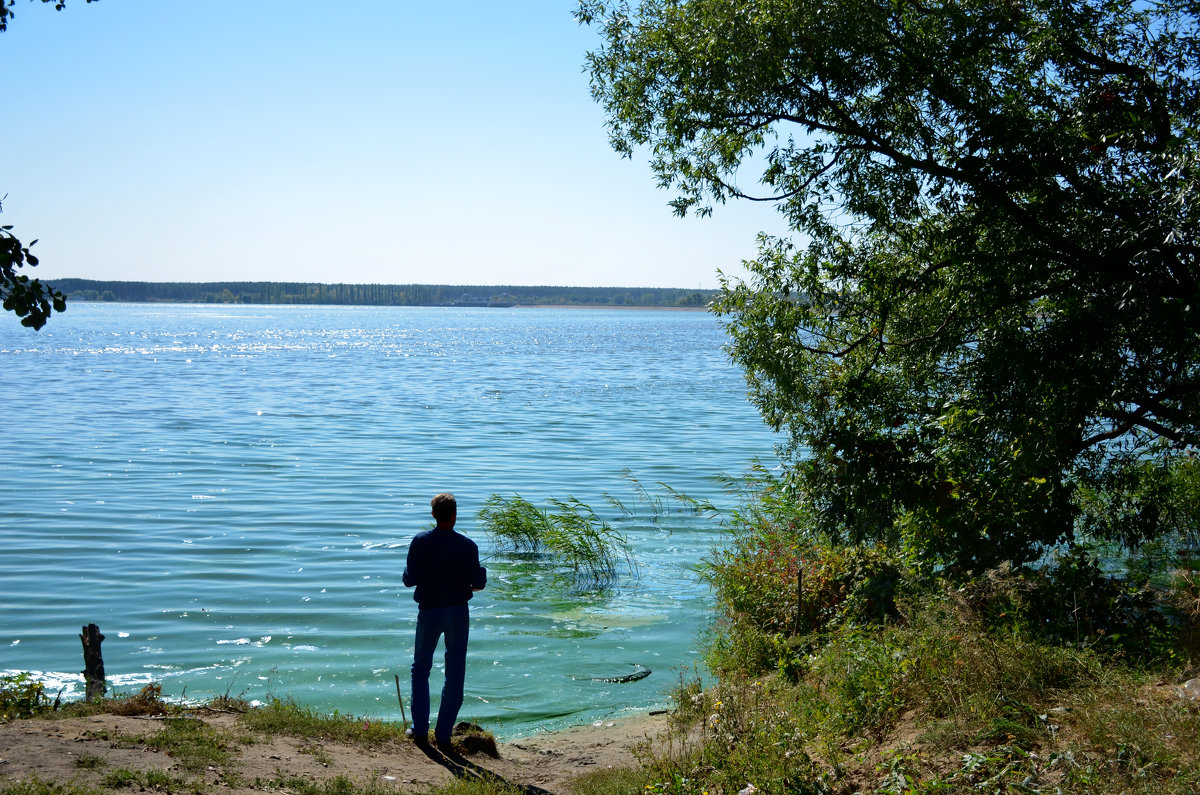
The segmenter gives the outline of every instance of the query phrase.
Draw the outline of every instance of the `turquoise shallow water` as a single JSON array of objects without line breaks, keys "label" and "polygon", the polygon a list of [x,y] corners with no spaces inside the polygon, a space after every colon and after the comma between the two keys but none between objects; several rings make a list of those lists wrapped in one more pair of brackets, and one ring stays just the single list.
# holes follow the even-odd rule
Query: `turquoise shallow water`
[{"label": "turquoise shallow water", "polygon": [[[656,483],[726,505],[716,475],[741,473],[755,457],[770,463],[774,438],[745,399],[745,382],[720,351],[725,336],[712,316],[694,312],[587,310],[73,304],[39,333],[0,323],[6,453],[0,463],[0,671],[36,671],[71,696],[81,687],[79,626],[92,621],[102,627],[107,675],[123,691],[157,680],[168,695],[199,698],[227,692],[255,700],[287,695],[318,709],[399,719],[393,675],[406,681],[416,607],[400,580],[409,536],[429,526],[428,497],[447,489],[459,495],[460,529],[493,552],[474,516],[490,493],[519,494],[535,502],[577,496],[628,536],[639,569],[606,595],[582,597],[563,586],[546,564],[498,557],[487,562],[491,584],[474,599],[464,716],[512,736],[660,705],[680,669],[695,666],[710,595],[693,570],[722,532],[713,522],[683,510]],[[628,685],[592,681],[634,672],[637,665],[653,669],[653,675]],[[663,502],[660,511],[639,498],[626,470]]]}]

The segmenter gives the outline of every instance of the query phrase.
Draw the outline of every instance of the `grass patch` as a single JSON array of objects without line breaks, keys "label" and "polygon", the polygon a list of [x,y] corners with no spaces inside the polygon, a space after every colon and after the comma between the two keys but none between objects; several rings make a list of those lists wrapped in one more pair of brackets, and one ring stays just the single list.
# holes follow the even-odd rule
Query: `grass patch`
[{"label": "grass patch", "polygon": [[156,732],[143,734],[91,734],[96,737],[110,741],[119,747],[144,747],[154,751],[166,753],[184,770],[190,773],[197,773],[211,767],[224,767],[232,762],[236,746],[235,739],[199,719],[183,717],[172,717],[162,720],[162,728]]},{"label": "grass patch", "polygon": [[197,788],[182,779],[173,777],[164,771],[155,769],[142,771],[119,768],[106,774],[103,780],[103,787],[117,789],[126,788],[151,789],[169,792],[188,791],[197,791]]},{"label": "grass patch", "polygon": [[373,748],[404,739],[404,729],[397,723],[360,718],[347,714],[322,714],[288,700],[275,699],[270,704],[249,711],[239,716],[238,723],[248,731],[273,736],[289,736],[318,741],[333,741]]},{"label": "grass patch", "polygon": [[84,753],[77,757],[75,761],[75,766],[80,769],[94,770],[103,768],[107,766],[107,762],[104,758],[94,754],[88,753]]},{"label": "grass patch", "polygon": [[10,782],[0,782],[0,795],[101,795],[100,791],[95,788],[71,782],[67,783],[47,782],[35,777],[24,781]]},{"label": "grass patch", "polygon": [[624,767],[589,771],[571,780],[570,790],[573,795],[643,795],[647,792],[645,773],[642,769],[633,767]]},{"label": "grass patch", "polygon": [[257,790],[286,792],[292,795],[396,795],[399,791],[394,783],[383,780],[358,780],[340,775],[332,778],[316,782],[297,777],[282,777],[266,780],[260,779],[255,781],[253,788]]}]

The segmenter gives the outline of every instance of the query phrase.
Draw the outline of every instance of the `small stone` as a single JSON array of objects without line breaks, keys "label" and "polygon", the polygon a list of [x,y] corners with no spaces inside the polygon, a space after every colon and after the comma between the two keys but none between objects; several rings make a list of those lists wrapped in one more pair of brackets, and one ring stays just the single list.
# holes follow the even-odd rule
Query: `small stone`
[{"label": "small stone", "polygon": [[1186,681],[1180,689],[1180,696],[1190,701],[1195,701],[1200,698],[1200,677]]}]

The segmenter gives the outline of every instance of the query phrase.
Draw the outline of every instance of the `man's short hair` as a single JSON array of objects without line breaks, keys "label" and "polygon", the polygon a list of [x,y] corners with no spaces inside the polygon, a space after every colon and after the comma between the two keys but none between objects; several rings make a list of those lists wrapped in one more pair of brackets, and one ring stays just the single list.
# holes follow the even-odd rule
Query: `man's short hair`
[{"label": "man's short hair", "polygon": [[435,519],[440,520],[449,518],[456,515],[457,509],[456,500],[453,494],[448,492],[438,494],[432,498],[431,503],[432,513]]}]

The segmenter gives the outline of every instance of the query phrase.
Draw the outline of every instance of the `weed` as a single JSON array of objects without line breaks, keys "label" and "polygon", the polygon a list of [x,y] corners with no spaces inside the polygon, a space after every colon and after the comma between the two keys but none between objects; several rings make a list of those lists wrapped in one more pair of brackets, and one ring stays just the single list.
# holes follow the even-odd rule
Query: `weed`
[{"label": "weed", "polygon": [[398,791],[394,784],[385,780],[356,780],[340,775],[332,778],[316,782],[297,777],[289,777],[283,776],[268,780],[256,779],[251,789],[269,791],[276,790],[288,792],[292,795],[395,795]]},{"label": "weed", "polygon": [[140,772],[127,769],[128,768],[118,768],[111,771],[104,776],[103,785],[109,788],[117,788],[137,786],[141,786],[141,776]]},{"label": "weed", "polygon": [[93,770],[102,768],[107,766],[107,762],[104,758],[94,754],[88,753],[83,753],[75,759],[75,767],[82,769],[89,769]]},{"label": "weed", "polygon": [[228,765],[232,760],[233,739],[200,719],[176,717],[165,719],[159,731],[141,735],[135,735],[116,733],[95,735],[103,739],[110,740],[119,747],[134,747],[141,746],[169,755],[184,770],[194,773],[210,767]]},{"label": "weed", "polygon": [[6,720],[33,716],[49,709],[50,705],[46,702],[44,684],[27,673],[0,676],[0,720]]},{"label": "weed", "polygon": [[642,769],[624,767],[595,770],[581,775],[572,780],[570,789],[573,795],[643,795],[647,791],[645,773]]},{"label": "weed", "polygon": [[312,756],[317,763],[328,766],[334,761],[323,744],[312,739],[305,739],[298,748],[299,752]]},{"label": "weed", "polygon": [[152,682],[145,685],[140,692],[133,696],[120,699],[109,699],[105,701],[106,711],[112,714],[124,716],[149,715],[160,715],[167,714],[176,709],[162,700],[162,689],[160,684]]},{"label": "weed", "polygon": [[91,787],[73,782],[65,783],[43,781],[39,778],[35,777],[25,781],[7,782],[0,783],[0,795],[100,795],[99,791]]},{"label": "weed", "polygon": [[156,769],[143,771],[118,768],[106,774],[103,780],[103,786],[110,789],[131,788],[137,788],[142,790],[151,789],[173,792],[185,789],[192,789],[184,780],[173,777],[164,771]]},{"label": "weed", "polygon": [[400,725],[384,721],[368,720],[340,714],[325,715],[301,706],[290,700],[285,701],[277,700],[239,716],[239,723],[248,730],[269,735],[285,735],[320,741],[332,740],[370,747],[377,747],[388,742],[401,740],[405,733]]}]

